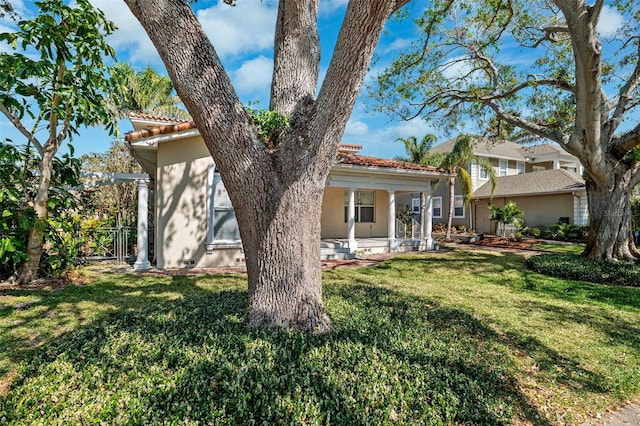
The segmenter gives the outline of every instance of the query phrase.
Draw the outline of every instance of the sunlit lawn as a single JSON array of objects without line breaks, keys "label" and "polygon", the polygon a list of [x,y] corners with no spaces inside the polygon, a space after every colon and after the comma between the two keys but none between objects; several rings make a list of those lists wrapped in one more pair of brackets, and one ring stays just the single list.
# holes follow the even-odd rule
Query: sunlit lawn
[{"label": "sunlit lawn", "polygon": [[552,252],[563,253],[568,253],[579,254],[583,252],[586,244],[580,243],[560,243],[546,242],[542,242],[534,245],[532,248],[536,250],[540,250]]},{"label": "sunlit lawn", "polygon": [[0,400],[0,418],[16,424],[142,423],[227,424],[271,423],[298,424],[461,424],[578,424],[600,411],[640,394],[640,289],[603,286],[549,278],[525,270],[520,256],[479,250],[400,256],[373,268],[335,270],[325,273],[325,302],[336,326],[329,338],[247,331],[244,320],[247,310],[244,275],[187,277],[86,273],[91,283],[58,290],[0,291],[0,376],[6,388]]}]

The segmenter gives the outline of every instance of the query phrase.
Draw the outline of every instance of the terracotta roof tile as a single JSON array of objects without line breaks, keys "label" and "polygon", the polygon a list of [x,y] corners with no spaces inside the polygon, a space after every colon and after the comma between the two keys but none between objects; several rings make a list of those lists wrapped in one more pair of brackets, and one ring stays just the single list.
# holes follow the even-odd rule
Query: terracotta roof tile
[{"label": "terracotta roof tile", "polygon": [[192,120],[184,119],[179,119],[163,116],[149,114],[138,112],[132,112],[128,114],[130,118],[135,118],[144,120],[157,121],[172,123],[180,123],[189,122]]},{"label": "terracotta roof tile", "polygon": [[374,167],[398,169],[434,172],[444,172],[443,170],[432,166],[426,166],[418,164],[396,160],[387,159],[358,155],[339,153],[337,159],[338,163],[343,164],[370,167]]},{"label": "terracotta roof tile", "polygon": [[173,133],[196,128],[195,123],[191,122],[181,122],[178,124],[171,124],[155,127],[149,127],[141,130],[130,132],[125,135],[125,140],[129,142],[140,139],[146,138],[163,134]]}]

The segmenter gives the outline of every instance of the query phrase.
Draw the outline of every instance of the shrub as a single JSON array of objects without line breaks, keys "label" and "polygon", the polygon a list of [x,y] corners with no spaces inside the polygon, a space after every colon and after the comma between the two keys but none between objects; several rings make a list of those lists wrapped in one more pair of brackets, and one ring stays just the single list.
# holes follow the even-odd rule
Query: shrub
[{"label": "shrub", "polygon": [[530,237],[537,238],[541,236],[542,234],[540,229],[536,227],[532,228],[526,227],[524,227],[520,232],[521,235],[525,237]]},{"label": "shrub", "polygon": [[591,282],[593,283],[623,286],[629,286],[640,287],[640,269],[637,264],[631,262],[619,261],[615,262],[602,260],[593,260],[574,254],[562,254],[550,253],[533,256],[526,260],[527,266],[536,272],[560,278]]}]

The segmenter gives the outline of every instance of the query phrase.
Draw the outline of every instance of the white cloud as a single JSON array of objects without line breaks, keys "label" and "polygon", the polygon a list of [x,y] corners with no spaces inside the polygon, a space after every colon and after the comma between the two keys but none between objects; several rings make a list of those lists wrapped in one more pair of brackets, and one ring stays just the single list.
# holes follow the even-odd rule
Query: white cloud
[{"label": "white cloud", "polygon": [[599,32],[601,36],[605,37],[612,36],[623,26],[624,22],[624,18],[618,11],[613,8],[609,6],[605,5],[602,10],[597,27]]},{"label": "white cloud", "polygon": [[[273,48],[273,42],[277,9],[273,0],[244,0],[237,2],[236,6],[232,7],[220,1],[210,8],[198,10],[196,14],[205,32],[212,42],[218,54],[222,58],[244,54],[258,53]],[[104,11],[105,15],[117,25],[118,29],[108,40],[121,57],[128,52],[127,60],[134,63],[143,64],[149,63],[158,65],[162,63],[157,51],[141,25],[123,2],[110,0],[90,0],[94,6]]]},{"label": "white cloud", "polygon": [[368,126],[365,122],[358,120],[349,120],[346,127],[344,135],[346,137],[353,136],[355,137],[368,134],[369,130]]},{"label": "white cloud", "polygon": [[241,67],[231,73],[231,78],[238,93],[242,95],[265,95],[269,95],[271,81],[273,70],[273,60],[263,56],[258,57],[243,63]]},{"label": "white cloud", "polygon": [[231,7],[220,1],[216,6],[198,11],[197,15],[200,22],[213,44],[218,54],[221,58],[243,54],[259,53],[273,48],[274,36],[277,11],[277,6],[274,1],[245,0],[237,2],[236,7]]},{"label": "white cloud", "polygon": [[330,15],[342,8],[346,8],[349,0],[320,0],[319,7],[319,15],[323,16]]},{"label": "white cloud", "polygon": [[154,46],[141,25],[125,4],[121,1],[105,0],[91,0],[93,6],[100,9],[104,12],[106,17],[115,23],[118,29],[115,33],[108,37],[108,42],[116,51],[121,58],[126,50],[128,54],[126,61],[139,64],[163,64]]},{"label": "white cloud", "polygon": [[380,46],[379,50],[377,53],[381,55],[385,55],[402,50],[405,48],[410,46],[412,41],[411,39],[403,38],[396,38],[392,42],[388,43],[387,42],[384,46]]}]

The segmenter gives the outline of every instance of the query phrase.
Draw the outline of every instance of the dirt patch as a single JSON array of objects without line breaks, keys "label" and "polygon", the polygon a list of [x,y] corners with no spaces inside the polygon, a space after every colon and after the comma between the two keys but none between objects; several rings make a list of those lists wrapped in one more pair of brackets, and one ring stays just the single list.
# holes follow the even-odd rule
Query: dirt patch
[{"label": "dirt patch", "polygon": [[495,247],[505,248],[521,250],[534,250],[533,247],[536,244],[540,242],[535,239],[516,239],[494,236],[485,236],[477,241],[471,244],[480,246]]}]

